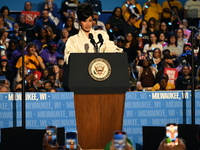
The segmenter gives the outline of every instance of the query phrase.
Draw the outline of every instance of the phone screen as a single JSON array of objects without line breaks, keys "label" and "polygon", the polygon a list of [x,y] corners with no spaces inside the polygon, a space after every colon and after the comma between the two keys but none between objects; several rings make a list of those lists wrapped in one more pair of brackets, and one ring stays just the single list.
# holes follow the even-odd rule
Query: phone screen
[{"label": "phone screen", "polygon": [[127,137],[126,132],[122,131],[116,131],[114,134],[114,147],[119,150],[122,150],[126,148],[126,139]]},{"label": "phone screen", "polygon": [[178,145],[178,128],[177,124],[167,124],[166,127],[166,139],[167,145],[171,146]]},{"label": "phone screen", "polygon": [[66,148],[69,149],[77,149],[78,140],[77,135],[77,131],[70,131],[66,132]]},{"label": "phone screen", "polygon": [[49,144],[49,145],[54,146],[56,145],[57,141],[57,127],[55,126],[47,126],[46,129],[46,137]]}]

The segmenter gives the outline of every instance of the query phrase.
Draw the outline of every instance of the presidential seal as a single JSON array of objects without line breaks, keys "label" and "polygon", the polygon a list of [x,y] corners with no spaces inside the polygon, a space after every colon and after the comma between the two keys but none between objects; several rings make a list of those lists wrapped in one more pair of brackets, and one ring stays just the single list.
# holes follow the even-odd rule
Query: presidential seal
[{"label": "presidential seal", "polygon": [[110,76],[111,72],[111,67],[108,61],[102,58],[97,58],[92,61],[91,62],[89,65],[88,70],[89,74],[94,80],[99,81],[103,81],[105,80]]}]

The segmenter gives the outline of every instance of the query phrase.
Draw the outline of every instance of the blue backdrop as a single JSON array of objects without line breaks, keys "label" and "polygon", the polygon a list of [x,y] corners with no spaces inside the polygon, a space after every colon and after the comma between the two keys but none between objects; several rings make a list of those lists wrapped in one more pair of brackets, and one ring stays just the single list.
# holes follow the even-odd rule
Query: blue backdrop
[{"label": "blue backdrop", "polygon": [[[0,0],[0,6],[7,5],[10,9],[12,11],[21,11],[23,8],[24,2],[28,1],[26,0]],[[101,0],[102,4],[102,9],[105,11],[112,11],[116,6],[121,7],[122,5],[126,0]],[[38,7],[41,6],[37,4],[39,4],[45,1],[43,0],[33,0],[35,1],[30,0],[33,4],[33,6],[34,10],[38,10]],[[54,0],[55,2],[58,6],[60,9],[61,3],[64,0]],[[138,0],[138,2],[142,5],[148,0]],[[185,4],[186,0],[180,0],[180,3],[181,1],[183,5]],[[158,0],[159,3],[162,4],[164,0]],[[84,0],[79,0],[80,2],[84,2]]]},{"label": "blue backdrop", "polygon": [[[191,91],[164,91],[162,92],[127,92],[126,95],[124,113],[123,130],[127,132],[128,137],[130,138],[134,145],[142,145],[142,126],[164,126],[168,123],[191,124]],[[26,129],[44,129],[48,125],[54,125],[58,127],[65,127],[65,130],[76,130],[76,123],[74,105],[74,94],[65,92],[58,92],[54,93],[26,93]],[[21,120],[22,116],[21,109],[21,93],[2,93],[0,96],[0,128],[12,127],[21,126]],[[195,91],[195,107],[196,105],[195,112],[195,123],[200,125],[200,91]]]}]

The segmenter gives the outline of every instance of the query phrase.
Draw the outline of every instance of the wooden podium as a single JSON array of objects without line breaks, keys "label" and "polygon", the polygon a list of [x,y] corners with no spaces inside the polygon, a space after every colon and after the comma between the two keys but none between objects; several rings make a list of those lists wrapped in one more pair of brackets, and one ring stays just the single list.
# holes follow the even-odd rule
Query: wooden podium
[{"label": "wooden podium", "polygon": [[[103,149],[106,145],[112,138],[114,130],[122,130],[123,119],[124,109],[125,93],[128,89],[130,85],[128,75],[128,69],[127,58],[126,54],[118,53],[97,53],[99,54],[91,53],[74,53],[70,54],[69,65],[67,68],[67,74],[65,70],[64,70],[69,80],[66,80],[66,76],[63,85],[75,93],[74,98],[76,120],[78,135],[78,142],[83,149]],[[98,58],[105,60],[110,64],[111,70],[110,74],[108,78],[102,81],[98,81],[93,78],[90,74],[91,63]],[[101,68],[103,64],[97,62],[97,65],[101,64]],[[91,71],[95,73],[95,70]]]}]

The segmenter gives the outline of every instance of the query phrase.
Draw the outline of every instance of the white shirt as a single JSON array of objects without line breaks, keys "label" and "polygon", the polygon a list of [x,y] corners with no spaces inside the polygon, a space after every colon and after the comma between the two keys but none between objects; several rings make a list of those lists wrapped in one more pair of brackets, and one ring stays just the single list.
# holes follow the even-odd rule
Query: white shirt
[{"label": "white shirt", "polygon": [[[68,41],[66,43],[64,53],[64,58],[66,63],[68,63],[68,60],[70,53],[95,53],[95,49],[93,45],[90,41],[90,40],[86,35],[82,29],[80,29],[78,34],[77,34],[73,36],[69,37]],[[91,33],[93,34],[93,37],[96,43],[99,41],[98,36],[98,34],[101,34],[104,41],[101,47],[99,46],[101,45],[99,42],[98,47],[100,47],[98,51],[100,52],[98,53],[110,53],[121,52],[124,50],[122,49],[117,47],[114,43],[114,42],[109,40],[109,36],[108,35],[105,31],[101,30],[96,30],[91,29],[90,32]]]}]

